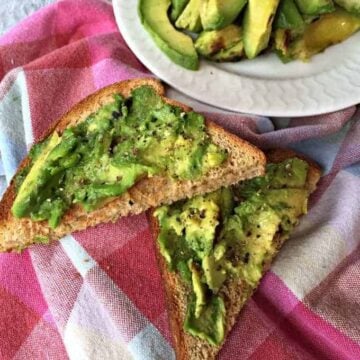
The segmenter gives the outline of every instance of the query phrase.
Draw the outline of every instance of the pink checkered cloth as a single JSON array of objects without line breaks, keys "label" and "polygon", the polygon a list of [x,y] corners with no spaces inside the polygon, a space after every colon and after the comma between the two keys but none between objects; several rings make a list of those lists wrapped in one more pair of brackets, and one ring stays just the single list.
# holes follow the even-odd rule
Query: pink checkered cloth
[{"label": "pink checkered cloth", "polygon": [[[288,146],[308,154],[324,167],[324,175],[318,190],[312,199],[311,211],[284,247],[271,270],[265,277],[259,289],[243,310],[220,355],[219,359],[360,359],[360,247],[360,124],[355,107],[325,116],[290,120],[285,128],[275,130],[273,123],[268,119],[215,111],[193,101],[193,106],[232,131],[262,147]],[[162,285],[154,254],[154,246],[145,215],[120,219],[116,224],[105,225],[69,236],[49,246],[37,246],[20,254],[0,254],[0,359],[9,359],[167,359],[174,358]],[[30,144],[40,137],[46,129],[74,104],[96,90],[119,80],[150,75],[126,46],[115,23],[111,5],[97,0],[64,0],[41,10],[0,39],[0,175],[8,182]],[[184,98],[172,90],[171,96]]]}]

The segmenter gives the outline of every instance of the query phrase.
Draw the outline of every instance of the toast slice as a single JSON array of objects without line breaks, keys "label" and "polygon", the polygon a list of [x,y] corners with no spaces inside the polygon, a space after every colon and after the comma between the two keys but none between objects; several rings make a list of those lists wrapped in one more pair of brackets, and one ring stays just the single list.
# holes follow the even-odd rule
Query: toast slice
[{"label": "toast slice", "polygon": [[[283,233],[278,229],[271,242],[272,251],[265,258],[262,264],[260,279],[251,285],[240,277],[227,279],[219,290],[219,294],[223,297],[225,306],[226,314],[224,322],[224,339],[220,344],[212,345],[207,341],[196,336],[191,335],[184,330],[188,302],[191,295],[191,286],[183,280],[177,271],[170,271],[168,262],[161,253],[159,241],[155,241],[156,254],[164,285],[170,326],[177,360],[186,360],[215,359],[223,344],[236,321],[238,314],[256,289],[259,284],[261,278],[269,268],[276,255],[284,243],[289,237],[289,233]],[[278,149],[267,152],[267,162],[276,164],[295,157],[306,161],[309,166],[306,179],[305,188],[309,194],[315,190],[321,175],[321,171],[317,164],[290,150]],[[161,229],[158,219],[154,214],[155,209],[147,213],[154,239],[158,239]],[[214,240],[215,244],[219,240]],[[216,236],[220,233],[217,231]]]},{"label": "toast slice", "polygon": [[[18,218],[13,216],[11,209],[16,197],[15,183],[13,178],[0,203],[0,252],[11,251],[19,251],[35,243],[46,243],[59,239],[65,235],[107,222],[114,222],[120,217],[142,213],[151,207],[156,207],[162,204],[166,204],[201,193],[211,192],[220,187],[236,183],[241,180],[258,176],[264,173],[266,160],[264,154],[258,149],[247,142],[228,132],[214,123],[205,120],[207,133],[214,144],[227,151],[228,157],[220,166],[210,169],[206,176],[193,180],[175,180],[163,175],[143,178],[137,182],[126,192],[100,207],[90,212],[86,212],[80,205],[75,204],[65,213],[57,227],[51,228],[46,221],[33,221],[28,217]],[[75,106],[66,114],[44,135],[43,140],[55,132],[61,135],[68,128],[84,122],[86,118],[95,113],[100,107],[110,103],[113,99],[114,94],[119,94],[126,99],[130,97],[133,90],[142,86],[151,86],[162,98],[164,102],[172,106],[180,107],[185,112],[192,111],[189,107],[165,97],[165,90],[159,81],[151,79],[137,79],[117,83],[104,88],[90,96]],[[20,165],[17,174],[31,162],[28,156]]]}]

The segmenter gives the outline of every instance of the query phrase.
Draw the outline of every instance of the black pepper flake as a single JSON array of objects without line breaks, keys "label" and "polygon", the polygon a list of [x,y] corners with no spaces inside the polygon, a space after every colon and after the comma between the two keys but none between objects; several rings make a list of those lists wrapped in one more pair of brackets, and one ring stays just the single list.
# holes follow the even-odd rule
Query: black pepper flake
[{"label": "black pepper flake", "polygon": [[250,254],[248,251],[245,255],[243,260],[246,265],[249,261],[250,255]]},{"label": "black pepper flake", "polygon": [[121,114],[117,111],[113,111],[112,113],[112,117],[116,119],[118,119],[119,118]]},{"label": "black pepper flake", "polygon": [[201,210],[200,214],[199,215],[199,216],[201,219],[205,219],[206,215],[206,211],[205,209]]},{"label": "black pepper flake", "polygon": [[134,204],[135,203],[131,200],[128,201],[130,202],[128,202],[130,206],[133,206]]}]

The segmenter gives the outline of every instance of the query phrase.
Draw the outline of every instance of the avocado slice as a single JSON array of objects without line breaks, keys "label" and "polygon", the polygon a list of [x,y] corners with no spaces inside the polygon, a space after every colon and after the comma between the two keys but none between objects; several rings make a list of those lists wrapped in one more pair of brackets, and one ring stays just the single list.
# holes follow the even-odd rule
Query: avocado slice
[{"label": "avocado slice", "polygon": [[214,250],[215,253],[220,253],[220,256],[217,258],[216,254],[212,254],[205,257],[202,262],[202,266],[206,282],[210,289],[216,294],[226,279],[227,277],[226,271],[222,265],[223,257],[226,250],[224,244],[219,244]]},{"label": "avocado slice", "polygon": [[331,12],[335,10],[334,4],[332,0],[295,0],[300,10],[303,14],[310,15],[318,15]]},{"label": "avocado slice", "polygon": [[191,38],[183,33],[176,30],[171,23],[167,14],[170,4],[170,0],[140,0],[138,9],[140,18],[143,25],[153,38],[158,46],[172,61],[181,66],[190,70],[197,70],[199,67],[199,63],[198,56]]},{"label": "avocado slice", "polygon": [[220,210],[218,205],[212,200],[205,197],[198,196],[191,199],[186,205],[180,217],[180,218],[185,230],[185,240],[189,248],[190,248],[196,253],[198,258],[201,259],[208,255],[212,249],[215,236],[216,228],[219,223]]},{"label": "avocado slice", "polygon": [[336,4],[343,8],[349,12],[357,14],[360,14],[360,1],[358,0],[334,0]]},{"label": "avocado slice", "polygon": [[298,218],[302,215],[307,213],[307,209],[309,192],[305,189],[283,188],[285,189],[272,189],[267,191],[264,196],[267,202],[278,215],[280,216],[282,229],[288,232],[297,224]]},{"label": "avocado slice", "polygon": [[263,50],[268,46],[274,17],[278,7],[280,0],[269,0],[265,2],[262,0],[250,0],[246,10],[243,25],[243,33],[244,47],[246,55],[249,59],[253,59]]},{"label": "avocado slice", "polygon": [[171,3],[171,12],[170,17],[173,22],[175,22],[180,15],[182,13],[186,6],[189,2],[189,0],[172,0]]},{"label": "avocado slice", "polygon": [[203,0],[200,13],[202,25],[205,30],[214,30],[221,29],[231,24],[239,15],[242,10],[245,6],[248,0]]},{"label": "avocado slice", "polygon": [[225,305],[223,299],[219,296],[213,295],[202,311],[202,316],[198,318],[195,316],[196,304],[194,300],[189,303],[184,325],[184,329],[192,335],[207,341],[213,345],[220,345],[224,338],[225,330]]},{"label": "avocado slice", "polygon": [[206,290],[205,286],[206,285],[201,282],[201,274],[192,260],[189,260],[189,264],[188,265],[190,270],[192,274],[192,286],[195,296],[195,313],[194,311],[195,318],[199,318],[203,309],[203,308],[206,304]]},{"label": "avocado slice", "polygon": [[292,59],[299,59],[307,62],[312,56],[323,51],[330,46],[344,41],[360,29],[360,16],[347,12],[343,9],[337,8],[335,12],[323,15],[316,21],[307,26],[303,36],[293,41],[289,46],[289,57]]},{"label": "avocado slice", "polygon": [[292,188],[304,188],[306,181],[309,167],[308,163],[298,158],[290,158],[278,164],[268,164],[266,170],[266,176],[269,182],[270,187],[274,189],[281,189],[285,187]]},{"label": "avocado slice", "polygon": [[304,21],[294,1],[295,0],[281,0],[279,6],[274,22],[275,29],[296,29],[300,28],[304,26]]},{"label": "avocado slice", "polygon": [[234,61],[242,57],[244,53],[242,37],[242,31],[240,27],[232,24],[220,30],[204,31],[200,34],[195,43],[195,47],[199,54],[206,58],[216,61]]},{"label": "avocado slice", "polygon": [[202,26],[200,16],[200,10],[201,0],[190,0],[190,1],[187,5],[184,10],[178,18],[175,24],[177,28],[184,29],[193,32],[197,33],[201,31],[202,30]]},{"label": "avocado slice", "polygon": [[21,186],[12,207],[12,212],[15,217],[20,218],[29,215],[31,208],[33,198],[37,196],[38,190],[42,185],[44,179],[43,179],[46,174],[44,174],[44,165],[46,165],[49,156],[54,148],[60,143],[61,139],[57,133],[55,132],[51,137],[48,143],[36,160]]}]

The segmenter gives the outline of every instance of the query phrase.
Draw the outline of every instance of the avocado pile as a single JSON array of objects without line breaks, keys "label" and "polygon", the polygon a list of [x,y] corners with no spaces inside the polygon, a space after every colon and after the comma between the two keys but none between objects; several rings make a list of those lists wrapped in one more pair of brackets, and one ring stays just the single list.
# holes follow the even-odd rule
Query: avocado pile
[{"label": "avocado pile", "polygon": [[360,0],[354,0],[139,0],[139,14],[143,25],[151,35],[158,46],[173,62],[187,69],[194,70],[199,69],[199,57],[218,62],[238,61],[242,59],[252,59],[265,51],[275,51],[284,63],[297,59],[307,62],[313,55],[323,51],[329,46],[343,41],[360,29]]}]

